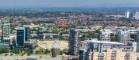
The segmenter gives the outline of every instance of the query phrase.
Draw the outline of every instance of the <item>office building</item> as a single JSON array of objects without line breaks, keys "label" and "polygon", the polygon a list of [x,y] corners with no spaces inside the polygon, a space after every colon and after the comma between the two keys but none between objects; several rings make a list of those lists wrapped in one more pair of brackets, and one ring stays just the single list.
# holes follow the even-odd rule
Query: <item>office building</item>
[{"label": "office building", "polygon": [[139,12],[135,12],[134,18],[137,20],[139,20]]},{"label": "office building", "polygon": [[139,31],[137,31],[136,36],[137,48],[137,52],[139,52]]},{"label": "office building", "polygon": [[69,31],[69,35],[70,33],[69,38],[69,52],[68,50],[69,55],[77,55],[78,53],[78,31],[77,31],[73,28],[72,27]]},{"label": "office building", "polygon": [[104,30],[101,30],[99,34],[99,38],[97,38],[101,41],[111,41],[111,35],[112,31],[107,29],[102,29]]},{"label": "office building", "polygon": [[25,33],[25,41],[29,41],[30,35],[30,28],[28,27],[24,27]]},{"label": "office building", "polygon": [[132,12],[128,11],[125,13],[125,17],[128,18],[133,18],[134,17]]},{"label": "office building", "polygon": [[130,35],[128,31],[126,30],[117,30],[116,35],[116,41],[123,43],[127,43],[130,39]]},{"label": "office building", "polygon": [[127,11],[125,14],[126,19],[127,18],[130,18],[130,11]]},{"label": "office building", "polygon": [[10,28],[10,23],[7,23],[3,24],[3,36],[4,38],[8,38],[10,35],[11,30],[10,32],[11,29]]},{"label": "office building", "polygon": [[82,42],[81,44],[80,42],[79,55],[79,60],[89,60],[91,57],[90,56],[92,53],[91,47],[89,43],[87,42]]},{"label": "office building", "polygon": [[28,41],[29,37],[29,31],[27,27],[19,27],[18,29],[17,27],[16,40],[16,45],[19,46],[23,47],[25,42]]},{"label": "office building", "polygon": [[56,56],[60,55],[60,46],[58,41],[55,41],[53,44],[51,51],[52,51],[52,57],[58,57]]},{"label": "office building", "polygon": [[5,19],[1,19],[3,20],[0,20],[0,24],[1,36],[1,42],[3,42],[9,38],[11,30],[10,28],[10,24],[9,20]]}]

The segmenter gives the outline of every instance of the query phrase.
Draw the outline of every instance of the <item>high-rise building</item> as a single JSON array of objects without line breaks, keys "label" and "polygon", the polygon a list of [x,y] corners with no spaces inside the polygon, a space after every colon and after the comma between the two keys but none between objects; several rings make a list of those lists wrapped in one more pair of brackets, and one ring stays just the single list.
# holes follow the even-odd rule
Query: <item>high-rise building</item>
[{"label": "high-rise building", "polygon": [[91,59],[90,56],[92,53],[91,54],[92,51],[89,43],[85,42],[84,42],[80,45],[79,52],[79,60],[87,60]]},{"label": "high-rise building", "polygon": [[23,47],[25,42],[28,41],[29,37],[29,31],[27,27],[20,27],[17,29],[17,33],[16,36],[17,34],[16,39],[16,45],[19,46]]},{"label": "high-rise building", "polygon": [[[76,59],[73,59],[73,60],[137,60],[137,53],[135,51],[127,51],[122,48],[108,48],[104,51],[101,54],[100,52],[91,52],[90,55],[84,55],[84,54],[81,54],[81,56],[76,58]],[[68,59],[69,57],[66,57],[66,58],[65,57],[63,57],[63,60],[72,60],[72,59]],[[84,57],[86,56],[86,57],[89,57],[89,59],[84,59]],[[66,58],[67,58],[67,59]],[[78,59],[79,58],[79,59]]]},{"label": "high-rise building", "polygon": [[120,48],[116,48],[114,49],[107,49],[102,53],[97,52],[93,52],[91,57],[93,58],[90,60],[137,60],[137,55],[135,51],[125,51],[124,49]]},{"label": "high-rise building", "polygon": [[104,29],[105,30],[101,30],[99,34],[99,38],[98,39],[102,41],[111,41],[111,34],[112,32],[110,30]]},{"label": "high-rise building", "polygon": [[136,12],[134,16],[135,19],[138,20],[139,20],[139,12]]},{"label": "high-rise building", "polygon": [[78,31],[77,31],[73,28],[71,28],[69,32],[70,36],[69,34],[69,52],[68,50],[69,55],[77,55],[78,53]]},{"label": "high-rise building", "polygon": [[7,23],[3,24],[3,37],[5,38],[9,37],[11,31],[10,30],[10,23]]},{"label": "high-rise building", "polygon": [[52,51],[51,49],[52,53],[52,57],[55,57],[59,55],[60,53],[60,47],[58,41],[55,41],[52,47]]},{"label": "high-rise building", "polygon": [[29,27],[24,27],[25,31],[25,41],[28,41],[30,37],[30,31]]},{"label": "high-rise building", "polygon": [[127,18],[130,18],[130,11],[127,11],[125,14],[126,19]]},{"label": "high-rise building", "polygon": [[1,42],[4,42],[8,37],[9,39],[10,31],[11,33],[10,28],[10,23],[9,19],[5,18],[4,17],[1,21],[0,19],[0,24],[1,36]]},{"label": "high-rise building", "polygon": [[[85,40],[84,42],[83,40],[81,47],[83,48],[81,49],[80,50],[79,55],[79,59],[82,60],[136,60],[137,59],[137,55],[135,50],[134,49],[133,50],[134,46],[126,47],[128,46],[122,46],[125,44],[117,42],[101,41],[89,40]],[[97,46],[97,50],[94,49],[96,49],[95,46]],[[98,45],[95,45],[96,44]]]},{"label": "high-rise building", "polygon": [[130,18],[130,19],[134,18],[133,12],[129,11],[128,10],[125,14],[125,18]]},{"label": "high-rise building", "polygon": [[138,30],[136,36],[137,48],[137,52],[139,52],[139,32]]},{"label": "high-rise building", "polygon": [[130,39],[130,35],[128,31],[126,30],[117,30],[116,35],[116,41],[123,43],[127,43]]}]

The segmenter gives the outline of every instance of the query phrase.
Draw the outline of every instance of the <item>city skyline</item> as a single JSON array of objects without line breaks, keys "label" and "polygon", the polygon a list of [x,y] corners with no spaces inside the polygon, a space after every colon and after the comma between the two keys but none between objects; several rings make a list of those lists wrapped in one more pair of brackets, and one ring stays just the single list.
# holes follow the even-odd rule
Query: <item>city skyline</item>
[{"label": "city skyline", "polygon": [[125,1],[119,0],[102,0],[104,1],[100,0],[9,0],[11,1],[7,0],[0,0],[0,8],[29,8],[36,7],[34,8],[45,7],[92,7],[90,8],[95,7],[138,7],[139,5],[139,1],[137,0],[123,0]]}]

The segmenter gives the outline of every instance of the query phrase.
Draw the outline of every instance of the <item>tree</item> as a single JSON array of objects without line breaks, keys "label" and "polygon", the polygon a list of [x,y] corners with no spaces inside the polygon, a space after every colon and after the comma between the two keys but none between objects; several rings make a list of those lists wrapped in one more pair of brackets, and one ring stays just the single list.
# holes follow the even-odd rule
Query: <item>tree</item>
[{"label": "tree", "polygon": [[115,34],[113,33],[110,34],[111,41],[115,41]]},{"label": "tree", "polygon": [[36,50],[35,53],[36,54],[49,54],[50,52],[50,50],[41,48],[40,48]]},{"label": "tree", "polygon": [[59,36],[59,40],[64,40],[64,36],[63,38],[62,33],[60,33]]},{"label": "tree", "polygon": [[62,55],[67,52],[67,49],[64,49],[60,51],[60,55]]},{"label": "tree", "polygon": [[2,47],[4,46],[0,46],[0,54],[3,53],[8,53],[9,51],[9,49],[7,48]]},{"label": "tree", "polygon": [[44,54],[49,54],[50,52],[50,50],[46,49],[44,49]]},{"label": "tree", "polygon": [[60,29],[58,27],[54,26],[52,29],[52,32],[56,33],[60,32]]},{"label": "tree", "polygon": [[93,32],[92,32],[88,31],[90,32],[84,33],[84,35],[82,35],[81,40],[85,40],[87,38],[92,39],[93,38],[97,38],[97,34]]}]

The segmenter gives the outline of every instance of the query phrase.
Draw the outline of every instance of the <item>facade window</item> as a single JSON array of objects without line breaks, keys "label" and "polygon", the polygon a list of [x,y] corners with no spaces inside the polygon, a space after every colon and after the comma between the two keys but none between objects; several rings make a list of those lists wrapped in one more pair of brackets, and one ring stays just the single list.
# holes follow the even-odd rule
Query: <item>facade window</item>
[{"label": "facade window", "polygon": [[101,52],[98,56],[98,60],[104,60],[104,56]]},{"label": "facade window", "polygon": [[126,53],[125,58],[125,60],[132,60],[130,58],[130,54],[128,53]]},{"label": "facade window", "polygon": [[116,58],[116,51],[112,51],[112,53],[111,60],[115,60]]}]

